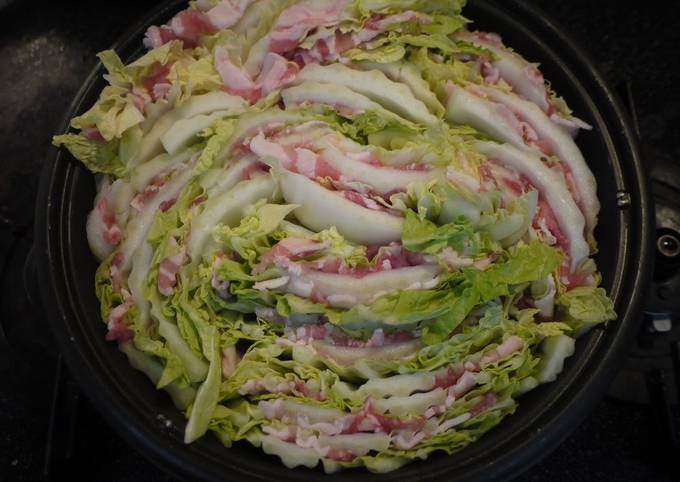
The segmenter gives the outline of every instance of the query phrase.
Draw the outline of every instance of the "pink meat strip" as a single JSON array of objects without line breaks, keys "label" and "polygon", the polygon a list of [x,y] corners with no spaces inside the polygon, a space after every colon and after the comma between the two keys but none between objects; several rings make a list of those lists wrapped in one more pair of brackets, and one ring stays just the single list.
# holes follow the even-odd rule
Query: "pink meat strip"
[{"label": "pink meat strip", "polygon": [[[161,294],[165,296],[170,296],[173,292],[177,282],[176,276],[179,269],[186,260],[186,247],[182,246],[179,252],[172,256],[164,258],[159,265],[158,278],[158,289]],[[177,242],[174,238],[170,238],[170,243],[176,247],[178,246]]]},{"label": "pink meat strip", "polygon": [[122,238],[122,231],[118,225],[115,213],[113,209],[110,205],[109,201],[106,195],[102,195],[97,203],[94,215],[99,218],[102,228],[102,237],[106,243],[112,246],[119,244]]},{"label": "pink meat strip", "polygon": [[214,57],[215,66],[224,83],[224,88],[228,93],[239,96],[251,103],[255,103],[261,98],[291,82],[299,72],[299,67],[296,63],[288,61],[280,55],[270,52],[266,54],[262,69],[257,78],[253,79],[245,69],[236,65],[231,61],[228,51],[221,47],[216,47]]},{"label": "pink meat strip", "polygon": [[394,24],[413,20],[417,20],[421,23],[431,23],[432,19],[427,15],[412,11],[406,11],[401,13],[387,16],[377,15],[368,20],[359,32],[343,32],[338,29],[331,33],[329,37],[318,39],[310,49],[299,48],[294,51],[293,58],[304,65],[312,63],[324,63],[338,60],[341,54],[350,49],[358,46],[373,39],[385,31],[387,27]]},{"label": "pink meat strip", "polygon": [[205,11],[198,9],[187,9],[180,12],[165,25],[157,26],[152,26],[147,29],[143,43],[149,49],[157,48],[173,40],[181,40],[185,48],[193,48],[197,46],[201,35],[212,34],[219,30],[230,27],[239,21],[247,8],[254,0],[224,0],[215,6]]},{"label": "pink meat strip", "polygon": [[340,173],[327,162],[317,153],[305,147],[289,145],[284,146],[271,139],[267,139],[262,131],[261,132],[250,141],[249,146],[250,150],[261,159],[275,159],[281,163],[283,167],[289,170],[303,175],[311,179],[322,178],[329,178],[335,180],[339,179]]},{"label": "pink meat strip", "polygon": [[311,30],[324,25],[332,25],[339,22],[348,0],[341,0],[329,5],[325,5],[318,9],[312,7],[313,3],[299,3],[292,6],[283,11],[276,21],[270,34],[269,51],[280,54],[290,52],[295,49],[298,45]]},{"label": "pink meat strip", "polygon": [[125,301],[121,304],[115,307],[110,311],[106,321],[108,331],[105,337],[107,341],[112,341],[125,342],[131,339],[134,335],[127,325],[126,318],[128,312],[132,304],[132,301],[129,294],[126,290],[122,290],[123,297]]},{"label": "pink meat strip", "polygon": [[[535,189],[528,179],[509,167],[503,166],[491,160],[481,166],[479,171],[486,189],[499,189],[503,194],[503,203],[507,203],[509,200],[506,192],[514,196],[519,196]],[[568,268],[570,259],[569,254],[570,242],[568,237],[563,232],[552,209],[544,199],[543,195],[539,192],[539,199],[532,223],[533,228],[543,235],[549,243],[560,248],[564,254],[564,262]],[[566,284],[573,283],[583,284],[585,282],[578,276],[565,278]]]}]

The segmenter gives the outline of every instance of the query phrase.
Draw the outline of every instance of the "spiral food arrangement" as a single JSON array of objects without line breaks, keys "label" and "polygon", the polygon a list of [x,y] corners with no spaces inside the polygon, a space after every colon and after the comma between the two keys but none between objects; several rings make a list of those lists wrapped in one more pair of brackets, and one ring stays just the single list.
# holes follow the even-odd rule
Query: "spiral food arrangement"
[{"label": "spiral food arrangement", "polygon": [[506,46],[498,35],[474,30],[472,22],[461,15],[463,1],[387,0],[198,0],[163,25],[148,28],[144,42],[149,51],[126,66],[112,50],[100,53],[108,84],[93,107],[70,122],[75,131],[54,138],[98,177],[98,193],[86,226],[90,247],[101,262],[94,281],[109,339],[187,414],[186,443],[212,432],[227,446],[242,439],[277,457],[288,467],[321,465],[327,473],[355,466],[382,473],[438,451],[454,454],[514,412],[519,395],[558,376],[580,333],[615,316],[592,258],[599,205],[594,177],[573,138],[579,129],[589,129],[552,90],[537,67]]}]

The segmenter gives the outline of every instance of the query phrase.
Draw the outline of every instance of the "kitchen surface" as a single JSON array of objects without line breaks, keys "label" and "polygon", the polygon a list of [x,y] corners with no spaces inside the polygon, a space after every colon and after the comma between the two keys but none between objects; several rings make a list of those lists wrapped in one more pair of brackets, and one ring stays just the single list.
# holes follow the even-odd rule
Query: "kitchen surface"
[{"label": "kitchen surface", "polygon": [[[50,307],[41,305],[27,259],[31,257],[33,210],[41,171],[50,140],[87,75],[96,64],[95,53],[111,46],[119,36],[142,18],[156,3],[146,0],[109,2],[0,0],[0,144],[3,148],[0,178],[0,481],[60,480],[70,476],[95,481],[165,481],[176,480],[129,447],[106,422],[107,414],[98,413],[69,377],[51,337],[43,315]],[[569,480],[598,481],[680,481],[680,361],[677,356],[680,338],[680,247],[677,228],[680,224],[680,58],[680,2],[633,2],[612,0],[555,2],[547,0],[532,0],[577,40],[621,97],[639,126],[643,154],[657,203],[658,236],[655,275],[636,344],[606,396],[559,448],[519,477],[520,481]]]}]

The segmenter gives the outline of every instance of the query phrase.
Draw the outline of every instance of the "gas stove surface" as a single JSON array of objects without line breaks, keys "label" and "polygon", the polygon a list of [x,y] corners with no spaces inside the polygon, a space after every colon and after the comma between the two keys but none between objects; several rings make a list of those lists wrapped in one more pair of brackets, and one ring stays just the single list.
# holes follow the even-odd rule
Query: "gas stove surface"
[{"label": "gas stove surface", "polygon": [[[101,481],[175,481],[122,441],[82,395],[62,364],[44,322],[36,286],[26,285],[25,260],[31,256],[31,226],[38,179],[50,139],[69,104],[95,62],[95,52],[108,48],[120,34],[155,5],[149,1],[89,2],[81,1],[64,2],[0,0],[0,107],[0,142],[4,153],[0,183],[0,481],[59,480],[72,477]],[[680,413],[677,403],[680,327],[680,240],[680,96],[676,49],[680,42],[680,2],[622,2],[614,0],[557,2],[530,0],[550,14],[585,47],[612,85],[616,86],[636,116],[657,204],[658,250],[655,276],[638,340],[609,393],[576,431],[553,453],[518,479],[523,481],[564,480],[605,481],[680,480],[678,464]]]}]

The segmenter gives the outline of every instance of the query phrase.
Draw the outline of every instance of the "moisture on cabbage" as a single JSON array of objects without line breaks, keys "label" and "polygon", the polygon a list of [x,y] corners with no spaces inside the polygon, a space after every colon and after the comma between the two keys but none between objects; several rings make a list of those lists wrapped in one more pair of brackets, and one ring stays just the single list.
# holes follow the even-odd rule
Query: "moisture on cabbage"
[{"label": "moisture on cabbage", "polygon": [[94,106],[71,121],[74,131],[53,138],[98,176],[98,193],[86,226],[90,247],[101,262],[94,281],[108,340],[115,341],[134,367],[141,370],[187,414],[186,443],[212,432],[227,446],[244,440],[279,458],[287,467],[321,465],[327,473],[354,466],[385,473],[436,451],[454,454],[514,412],[521,394],[556,377],[573,351],[575,335],[616,316],[592,259],[599,206],[594,178],[574,139],[578,129],[589,129],[550,88],[535,63],[525,60],[496,34],[477,31],[462,14],[463,0],[198,0],[163,25],[149,27],[144,42],[149,52],[126,64],[112,50],[99,53],[108,82]]}]

